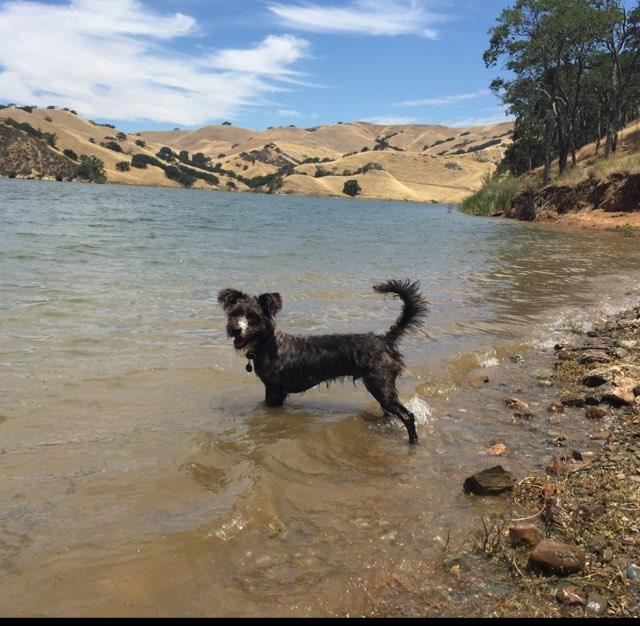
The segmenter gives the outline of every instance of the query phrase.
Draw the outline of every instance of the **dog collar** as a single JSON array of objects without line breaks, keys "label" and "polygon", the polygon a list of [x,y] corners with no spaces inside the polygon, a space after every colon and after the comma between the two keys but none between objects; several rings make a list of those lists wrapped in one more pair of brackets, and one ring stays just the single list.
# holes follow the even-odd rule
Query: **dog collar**
[{"label": "dog collar", "polygon": [[246,371],[250,373],[254,370],[253,369],[251,362],[255,357],[255,354],[251,352],[247,352],[245,356],[248,360],[248,362],[246,366]]}]

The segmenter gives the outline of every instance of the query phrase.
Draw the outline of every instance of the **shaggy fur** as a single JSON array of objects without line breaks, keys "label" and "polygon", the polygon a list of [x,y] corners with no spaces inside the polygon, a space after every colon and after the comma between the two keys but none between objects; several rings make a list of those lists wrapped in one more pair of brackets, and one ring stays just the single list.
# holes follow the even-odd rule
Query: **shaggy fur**
[{"label": "shaggy fur", "polygon": [[255,297],[233,289],[219,291],[218,300],[227,315],[227,335],[234,340],[234,347],[254,362],[256,374],[265,385],[267,406],[281,406],[289,394],[303,392],[322,382],[327,382],[346,377],[363,380],[366,388],[379,403],[384,412],[398,417],[406,427],[411,445],[418,442],[414,415],[399,402],[396,387],[396,379],[405,365],[397,346],[401,338],[408,330],[420,326],[428,308],[419,291],[419,282],[391,280],[373,287],[377,293],[398,295],[403,301],[403,308],[399,317],[386,334],[342,334],[311,336],[294,336],[275,330],[274,318],[282,307],[282,297],[277,293],[268,293]]}]

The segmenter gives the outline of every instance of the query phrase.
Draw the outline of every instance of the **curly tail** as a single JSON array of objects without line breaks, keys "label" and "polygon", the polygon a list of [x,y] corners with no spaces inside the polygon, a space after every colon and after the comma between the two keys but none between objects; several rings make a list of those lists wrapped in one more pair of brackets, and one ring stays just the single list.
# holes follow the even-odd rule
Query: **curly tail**
[{"label": "curly tail", "polygon": [[393,344],[397,343],[400,339],[408,330],[420,327],[428,311],[428,303],[422,296],[419,290],[420,284],[418,281],[412,283],[408,280],[390,280],[385,283],[379,284],[374,286],[374,291],[385,294],[390,293],[397,295],[403,300],[403,308],[399,317],[395,323],[386,334],[386,338]]}]

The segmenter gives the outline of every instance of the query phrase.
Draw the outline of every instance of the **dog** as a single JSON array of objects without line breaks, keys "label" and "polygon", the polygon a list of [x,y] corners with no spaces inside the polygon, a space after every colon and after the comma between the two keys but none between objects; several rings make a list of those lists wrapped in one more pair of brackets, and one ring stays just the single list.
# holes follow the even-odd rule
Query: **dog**
[{"label": "dog", "polygon": [[362,379],[366,388],[380,405],[385,414],[391,414],[401,420],[407,430],[410,444],[418,444],[418,438],[415,426],[415,417],[398,399],[396,380],[404,368],[403,358],[398,349],[398,344],[407,331],[420,327],[427,312],[427,303],[419,292],[419,282],[392,280],[373,287],[376,293],[395,295],[403,301],[403,309],[397,320],[385,334],[339,334],[308,336],[298,336],[283,333],[275,329],[275,317],[282,308],[282,296],[278,293],[264,293],[256,297],[234,289],[222,289],[217,298],[227,316],[227,333],[237,351],[244,352],[249,361],[247,369],[250,373],[253,360],[256,374],[265,385],[265,402],[270,407],[281,407],[289,394],[304,392],[322,382],[329,382],[345,378]]}]

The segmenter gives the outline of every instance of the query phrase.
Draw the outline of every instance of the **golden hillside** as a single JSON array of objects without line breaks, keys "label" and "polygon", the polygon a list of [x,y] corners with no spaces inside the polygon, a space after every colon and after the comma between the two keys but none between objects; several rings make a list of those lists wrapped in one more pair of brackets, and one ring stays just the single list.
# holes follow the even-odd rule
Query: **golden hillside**
[{"label": "golden hillside", "polygon": [[[364,122],[347,123],[309,128],[283,127],[259,131],[228,125],[212,125],[193,130],[153,131],[125,134],[114,128],[83,119],[71,111],[35,108],[31,111],[15,108],[0,109],[0,125],[10,117],[18,123],[26,123],[44,133],[55,134],[55,144],[47,149],[61,154],[70,149],[77,155],[94,155],[103,161],[108,182],[158,186],[181,186],[179,181],[168,178],[165,168],[172,166],[186,171],[192,186],[198,188],[344,197],[343,188],[346,180],[356,179],[361,189],[358,197],[418,201],[457,202],[479,187],[486,173],[494,170],[510,140],[512,126],[511,122],[468,128],[450,128],[438,125],[377,125]],[[174,155],[143,168],[132,167],[127,171],[117,170],[116,163],[130,162],[133,155],[143,154],[152,161],[162,147],[170,148]],[[32,168],[28,177],[56,177],[55,173]],[[16,169],[16,163],[4,164],[0,160],[0,174]],[[12,148],[14,161],[21,153]],[[196,153],[201,153],[197,162],[192,161]]]}]

